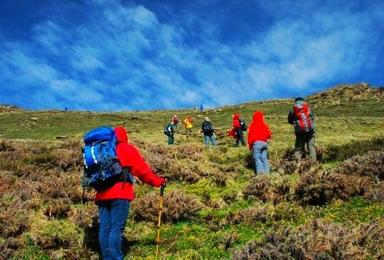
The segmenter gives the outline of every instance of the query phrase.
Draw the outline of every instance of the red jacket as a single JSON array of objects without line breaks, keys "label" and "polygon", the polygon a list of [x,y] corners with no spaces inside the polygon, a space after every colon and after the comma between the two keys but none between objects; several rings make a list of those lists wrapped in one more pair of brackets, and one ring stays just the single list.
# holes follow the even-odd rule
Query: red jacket
[{"label": "red jacket", "polygon": [[249,127],[248,134],[248,145],[250,150],[251,150],[254,143],[254,142],[259,141],[265,141],[265,142],[270,138],[272,134],[270,130],[268,125],[265,123],[264,119],[264,115],[261,111],[256,111],[253,116],[253,120],[250,125]]},{"label": "red jacket", "polygon": [[240,122],[240,115],[238,114],[234,114],[233,116],[233,120],[232,124],[233,128],[238,129],[242,128],[241,127]]},{"label": "red jacket", "polygon": [[[158,187],[164,184],[165,181],[164,178],[158,177],[151,169],[139,152],[136,147],[128,143],[128,137],[126,131],[123,127],[118,127],[114,129],[117,138],[117,142],[116,151],[118,159],[122,167],[129,167],[132,175],[137,177],[143,182],[152,186]],[[134,199],[134,188],[132,184],[125,182],[118,182],[106,190],[102,191],[96,193],[95,201],[118,199],[126,199],[130,201]]]}]

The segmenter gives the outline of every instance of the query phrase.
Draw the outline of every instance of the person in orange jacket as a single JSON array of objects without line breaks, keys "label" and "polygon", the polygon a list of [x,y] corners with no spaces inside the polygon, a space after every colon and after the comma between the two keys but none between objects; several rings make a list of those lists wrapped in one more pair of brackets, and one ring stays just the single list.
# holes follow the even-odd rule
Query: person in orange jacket
[{"label": "person in orange jacket", "polygon": [[253,158],[255,162],[255,172],[258,174],[264,174],[262,173],[268,174],[269,172],[268,151],[268,147],[267,140],[271,138],[272,134],[269,127],[266,123],[264,119],[264,114],[260,111],[256,111],[253,116],[253,120],[250,125],[248,131],[248,145],[253,154]]},{"label": "person in orange jacket", "polygon": [[187,133],[192,133],[192,126],[193,128],[192,122],[192,118],[191,116],[187,116],[184,120],[183,123],[187,131]]},{"label": "person in orange jacket", "polygon": [[[123,254],[121,249],[122,241],[122,236],[129,211],[130,203],[134,198],[134,188],[132,183],[124,180],[116,182],[113,186],[102,191],[97,191],[95,201],[98,206],[99,212],[99,242],[103,259],[123,259]],[[123,169],[129,169],[130,174],[138,178],[145,183],[155,187],[165,186],[166,182],[165,178],[160,177],[155,174],[139,152],[137,148],[128,142],[128,138],[126,130],[122,127],[115,127],[115,134],[117,139],[116,152],[119,162]]]}]

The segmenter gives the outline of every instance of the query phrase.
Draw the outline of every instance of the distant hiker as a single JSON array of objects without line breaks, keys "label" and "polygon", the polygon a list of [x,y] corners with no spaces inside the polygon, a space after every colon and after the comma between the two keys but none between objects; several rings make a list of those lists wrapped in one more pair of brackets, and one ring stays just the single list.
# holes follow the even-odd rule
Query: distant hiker
[{"label": "distant hiker", "polygon": [[253,156],[255,163],[255,172],[258,174],[269,174],[268,151],[268,147],[267,140],[271,138],[271,132],[269,128],[264,119],[264,115],[261,111],[256,111],[253,116],[253,120],[249,126],[248,137],[248,141],[249,149],[252,150]]},{"label": "distant hiker", "polygon": [[245,146],[246,144],[244,140],[243,131],[246,131],[247,129],[245,122],[240,119],[240,114],[233,114],[233,118],[232,127],[236,134],[235,137],[235,141],[236,139],[234,146],[237,147],[241,141],[242,146]]},{"label": "distant hiker", "polygon": [[200,106],[200,111],[201,113],[204,112],[204,108],[202,103]]},{"label": "distant hiker", "polygon": [[168,123],[164,128],[164,134],[167,136],[168,140],[168,145],[174,144],[174,121],[172,121]]},{"label": "distant hiker", "polygon": [[184,120],[183,122],[184,126],[187,131],[187,133],[192,133],[192,126],[193,128],[192,122],[192,118],[191,116],[187,116]]},{"label": "distant hiker", "polygon": [[177,115],[175,113],[172,118],[173,126],[175,131],[177,131],[178,127],[178,125],[180,121]]},{"label": "distant hiker", "polygon": [[210,121],[209,117],[205,117],[205,121],[202,123],[202,127],[201,130],[204,135],[204,141],[206,146],[209,146],[210,143],[212,146],[216,145],[216,142],[214,133],[214,129],[211,122]]},{"label": "distant hiker", "polygon": [[288,123],[294,126],[295,133],[296,137],[295,146],[295,156],[298,160],[302,158],[305,150],[306,145],[310,157],[312,161],[316,162],[315,137],[315,132],[314,115],[309,106],[307,102],[301,97],[297,97],[293,106],[293,109],[289,112],[288,119]]},{"label": "distant hiker", "polygon": [[145,183],[155,187],[165,186],[166,179],[158,176],[152,171],[150,167],[139,152],[136,147],[128,143],[128,138],[126,130],[122,127],[116,127],[114,131],[116,138],[116,153],[119,164],[122,168],[129,178],[118,179],[114,184],[108,188],[97,191],[95,201],[98,206],[99,212],[99,242],[103,259],[123,259],[123,254],[121,249],[123,233],[131,202],[134,198],[132,175],[137,177]]}]

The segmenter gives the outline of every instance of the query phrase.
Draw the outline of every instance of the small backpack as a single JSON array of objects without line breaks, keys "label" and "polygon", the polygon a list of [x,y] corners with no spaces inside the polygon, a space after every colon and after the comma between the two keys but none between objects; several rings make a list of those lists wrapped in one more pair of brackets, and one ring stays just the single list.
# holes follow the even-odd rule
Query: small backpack
[{"label": "small backpack", "polygon": [[123,181],[127,180],[133,184],[131,174],[122,168],[118,160],[116,153],[116,136],[113,128],[104,126],[102,127],[96,128],[88,132],[84,136],[84,142],[85,146],[83,147],[84,169],[84,173],[82,181],[82,187],[92,187],[98,191],[106,189],[110,187],[118,181]]},{"label": "small backpack", "polygon": [[213,127],[211,122],[207,122],[207,121],[203,123],[203,125],[202,129],[205,135],[212,135],[214,131]]},{"label": "small backpack", "polygon": [[308,133],[313,131],[314,129],[314,125],[313,121],[311,117],[311,113],[309,105],[304,101],[299,101],[295,103],[293,107],[293,111],[295,116],[295,132],[298,133],[302,133],[304,132]]},{"label": "small backpack", "polygon": [[170,124],[168,124],[164,127],[164,131],[163,131],[165,135],[169,136],[172,135],[172,127],[174,127]]},{"label": "small backpack", "polygon": [[240,129],[243,131],[247,131],[247,126],[245,122],[241,120],[239,120],[240,124]]}]

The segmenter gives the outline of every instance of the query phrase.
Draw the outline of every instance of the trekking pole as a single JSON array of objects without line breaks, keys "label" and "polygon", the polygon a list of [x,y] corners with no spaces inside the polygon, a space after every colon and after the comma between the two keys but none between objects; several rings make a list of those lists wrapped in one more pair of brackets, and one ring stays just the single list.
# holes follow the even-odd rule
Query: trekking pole
[{"label": "trekking pole", "polygon": [[158,220],[157,227],[156,244],[156,259],[159,255],[159,251],[160,235],[161,219],[163,207],[163,197],[165,186],[161,186],[160,193],[159,210]]}]

